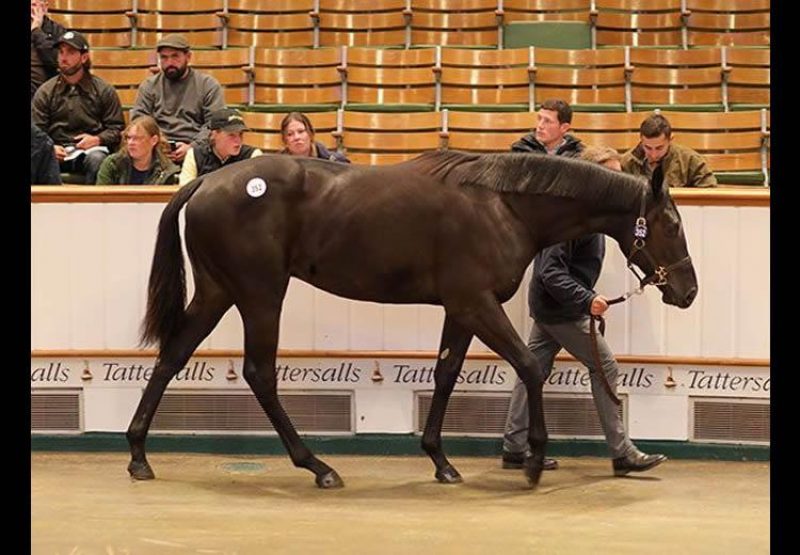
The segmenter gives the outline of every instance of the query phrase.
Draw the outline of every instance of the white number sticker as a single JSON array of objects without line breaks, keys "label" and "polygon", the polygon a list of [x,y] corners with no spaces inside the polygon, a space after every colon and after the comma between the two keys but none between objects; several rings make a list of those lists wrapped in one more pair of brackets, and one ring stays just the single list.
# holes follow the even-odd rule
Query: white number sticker
[{"label": "white number sticker", "polygon": [[256,198],[261,196],[265,193],[267,189],[267,185],[264,179],[260,178],[254,178],[247,182],[246,189],[247,193],[252,197]]}]

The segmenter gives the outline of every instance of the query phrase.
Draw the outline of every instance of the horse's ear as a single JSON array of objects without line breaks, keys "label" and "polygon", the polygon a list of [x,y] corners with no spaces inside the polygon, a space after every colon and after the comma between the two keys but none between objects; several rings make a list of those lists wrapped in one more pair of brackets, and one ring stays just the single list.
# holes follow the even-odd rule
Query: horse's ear
[{"label": "horse's ear", "polygon": [[655,168],[652,174],[651,181],[651,186],[654,196],[655,197],[659,197],[664,190],[664,175],[663,171],[662,164],[658,164]]}]

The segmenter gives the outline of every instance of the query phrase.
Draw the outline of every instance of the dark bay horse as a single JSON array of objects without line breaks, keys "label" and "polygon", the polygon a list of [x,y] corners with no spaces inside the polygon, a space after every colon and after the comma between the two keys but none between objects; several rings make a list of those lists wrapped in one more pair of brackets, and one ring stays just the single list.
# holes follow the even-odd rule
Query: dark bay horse
[{"label": "dark bay horse", "polygon": [[[344,485],[335,471],[312,454],[298,435],[278,399],[275,367],[281,308],[291,276],[345,298],[382,303],[424,303],[444,306],[445,317],[435,371],[435,391],[421,446],[436,466],[435,477],[446,484],[462,480],[442,451],[441,430],[447,403],[474,335],[514,367],[527,389],[530,412],[529,442],[534,455],[526,461],[525,474],[533,487],[540,479],[547,438],[542,406],[543,373],[500,305],[513,296],[535,254],[540,248],[597,231],[615,238],[624,254],[662,291],[663,302],[683,308],[690,306],[698,290],[678,212],[657,170],[651,183],[589,163],[559,157],[509,153],[482,155],[436,150],[395,166],[377,167],[346,165],[315,159],[277,155],[253,158],[200,177],[177,191],[161,215],[150,277],[142,343],[159,343],[159,358],[126,434],[131,449],[130,475],[138,480],[155,478],[144,451],[147,432],[165,388],[232,304],[240,311],[244,330],[244,376],[296,465],[314,472],[317,486],[326,488]],[[194,275],[195,294],[188,306],[178,216],[185,204],[185,241]]]}]

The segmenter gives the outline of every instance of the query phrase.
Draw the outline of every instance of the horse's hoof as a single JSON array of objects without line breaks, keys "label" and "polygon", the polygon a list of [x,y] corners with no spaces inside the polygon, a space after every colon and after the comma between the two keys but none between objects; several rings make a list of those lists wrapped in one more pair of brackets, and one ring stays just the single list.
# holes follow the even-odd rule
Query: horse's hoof
[{"label": "horse's hoof", "polygon": [[440,483],[451,484],[463,483],[463,479],[457,470],[453,466],[449,465],[444,468],[435,472],[435,477]]},{"label": "horse's hoof", "polygon": [[324,489],[328,489],[339,488],[344,487],[344,483],[335,470],[331,470],[331,471],[323,475],[318,475],[315,480],[318,487]]},{"label": "horse's hoof", "polygon": [[131,461],[127,469],[132,478],[138,480],[150,480],[156,478],[150,466],[146,461],[144,463]]},{"label": "horse's hoof", "polygon": [[544,466],[544,462],[543,459],[535,459],[532,457],[525,460],[525,474],[530,488],[532,489],[538,486]]}]

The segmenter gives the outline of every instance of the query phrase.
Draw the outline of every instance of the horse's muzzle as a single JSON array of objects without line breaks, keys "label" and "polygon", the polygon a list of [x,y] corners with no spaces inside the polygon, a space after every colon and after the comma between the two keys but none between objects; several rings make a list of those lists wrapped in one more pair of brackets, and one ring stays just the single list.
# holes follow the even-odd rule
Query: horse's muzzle
[{"label": "horse's muzzle", "polygon": [[684,298],[684,303],[680,308],[688,308],[693,302],[696,297],[699,289],[695,286],[689,290]]},{"label": "horse's muzzle", "polygon": [[692,304],[698,293],[698,288],[695,286],[690,289],[682,296],[676,295],[674,290],[669,289],[663,293],[663,297],[662,298],[664,302],[682,309],[688,308]]}]

